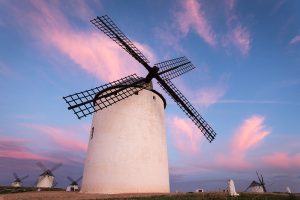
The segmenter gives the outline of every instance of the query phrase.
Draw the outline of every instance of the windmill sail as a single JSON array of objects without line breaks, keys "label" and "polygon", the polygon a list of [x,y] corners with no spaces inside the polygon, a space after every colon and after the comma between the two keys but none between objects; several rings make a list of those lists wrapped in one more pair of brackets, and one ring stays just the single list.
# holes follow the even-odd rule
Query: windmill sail
[{"label": "windmill sail", "polygon": [[165,90],[178,105],[185,113],[194,123],[201,131],[210,143],[211,142],[215,139],[216,134],[212,128],[210,126],[196,110],[191,104],[185,97],[176,87],[170,80],[166,80],[168,81],[164,81],[169,88],[161,84],[163,82],[158,82],[164,91]]},{"label": "windmill sail", "polygon": [[139,62],[142,64],[150,62],[147,59],[136,47],[123,33],[107,15],[103,15],[105,16],[98,17],[90,21],[93,24],[108,36],[126,51],[132,56]]},{"label": "windmill sail", "polygon": [[[69,106],[68,109],[73,111],[79,119],[95,112],[103,109],[117,102],[129,97],[143,89],[143,78],[139,77],[135,74],[131,75],[104,85],[94,88],[63,97],[66,102]],[[139,86],[141,87],[132,87],[133,86]],[[103,94],[100,96],[98,95]]]},{"label": "windmill sail", "polygon": [[[172,98],[196,125],[211,143],[214,139],[216,134],[212,128],[209,125],[200,115],[191,104],[175,86],[170,80],[183,74],[195,68],[193,64],[185,57],[182,57],[165,61],[157,64],[152,67],[149,66],[149,61],[125,35],[107,15],[105,15],[91,20],[91,23],[109,37],[126,51],[147,69],[149,73],[145,78],[137,77],[135,74],[105,85],[88,90],[63,97],[66,102],[69,106],[68,109],[73,111],[79,119],[107,107],[132,95],[143,89],[142,85],[146,83],[150,83],[153,78],[157,79],[160,85]],[[129,84],[122,85],[125,87],[119,87],[120,82],[125,79]]]},{"label": "windmill sail", "polygon": [[183,74],[195,68],[195,66],[185,57],[179,57],[181,58],[177,58],[158,63],[153,66],[157,66],[159,69],[158,75],[163,79],[166,80],[170,80]]}]

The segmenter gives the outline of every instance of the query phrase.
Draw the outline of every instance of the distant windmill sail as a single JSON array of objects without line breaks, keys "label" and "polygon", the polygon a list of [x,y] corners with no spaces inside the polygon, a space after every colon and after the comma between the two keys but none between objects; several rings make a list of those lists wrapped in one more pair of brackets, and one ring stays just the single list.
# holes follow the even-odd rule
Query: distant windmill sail
[{"label": "distant windmill sail", "polygon": [[[152,68],[149,64],[149,61],[125,35],[107,15],[105,15],[91,20],[91,23],[109,37],[146,68],[149,74],[144,78],[138,77],[134,74],[108,84],[88,90],[63,97],[68,105],[68,109],[73,111],[79,119],[93,113],[108,107],[124,99],[129,97],[143,89],[143,85],[151,82],[154,77],[163,89],[177,104],[201,131],[209,142],[211,142],[215,139],[216,135],[215,131],[212,128],[202,117],[180,91],[175,86],[170,80],[181,75],[195,68],[193,64],[185,57],[181,57],[155,64]],[[121,81],[125,81],[126,83],[122,85]]]}]

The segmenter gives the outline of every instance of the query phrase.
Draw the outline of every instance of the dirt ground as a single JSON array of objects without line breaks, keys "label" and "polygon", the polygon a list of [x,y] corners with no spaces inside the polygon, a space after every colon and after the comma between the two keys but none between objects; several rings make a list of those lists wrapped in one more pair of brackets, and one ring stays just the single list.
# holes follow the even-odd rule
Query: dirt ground
[{"label": "dirt ground", "polygon": [[256,194],[244,193],[238,197],[231,197],[227,198],[225,193],[195,193],[191,194],[187,193],[180,193],[158,194],[116,194],[112,195],[106,194],[87,194],[76,192],[54,191],[35,191],[33,192],[26,192],[18,193],[4,194],[0,195],[0,200],[61,200],[78,200],[113,199],[140,199],[138,198],[144,199],[143,197],[147,197],[145,199],[150,200],[185,200],[197,199],[198,200],[202,199],[209,200],[213,199],[216,200],[222,199],[222,200],[226,199],[245,200],[253,199],[258,200],[300,200],[299,194],[295,195],[294,197],[290,197],[286,194],[281,194],[267,193],[263,195]]},{"label": "dirt ground", "polygon": [[151,196],[162,195],[163,194],[116,194],[112,195],[104,194],[87,194],[76,192],[55,191],[42,191],[38,192],[36,191],[34,192],[28,192],[9,194],[0,195],[0,200],[51,200],[55,199],[64,200],[77,200],[98,199],[120,199],[124,198],[141,197],[147,197]]}]

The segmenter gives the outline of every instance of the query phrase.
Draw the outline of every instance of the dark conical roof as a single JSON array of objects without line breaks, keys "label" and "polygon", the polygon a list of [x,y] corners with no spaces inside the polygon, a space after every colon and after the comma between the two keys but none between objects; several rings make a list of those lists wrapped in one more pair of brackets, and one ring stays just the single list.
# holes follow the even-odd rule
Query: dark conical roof
[{"label": "dark conical roof", "polygon": [[255,181],[251,181],[253,182],[248,186],[250,187],[259,186],[263,186],[261,184]]}]

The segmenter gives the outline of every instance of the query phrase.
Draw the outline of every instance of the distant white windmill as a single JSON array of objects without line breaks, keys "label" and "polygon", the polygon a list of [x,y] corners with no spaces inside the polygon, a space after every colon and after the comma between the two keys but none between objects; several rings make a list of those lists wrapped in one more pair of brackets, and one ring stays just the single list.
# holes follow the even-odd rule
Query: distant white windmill
[{"label": "distant white windmill", "polygon": [[70,182],[70,185],[67,187],[66,191],[68,192],[75,191],[79,191],[80,187],[79,189],[79,185],[78,183],[82,178],[82,176],[75,180],[68,176],[67,177]]},{"label": "distant white windmill", "polygon": [[63,165],[60,162],[51,169],[49,169],[44,165],[40,162],[38,162],[37,165],[38,166],[43,170],[43,173],[39,176],[36,187],[39,188],[51,188],[55,186],[55,182],[54,180],[55,176],[54,176],[53,172],[61,166]]},{"label": "distant white windmill", "polygon": [[236,191],[234,183],[235,182],[231,179],[229,179],[228,182],[228,192],[230,196],[239,196],[239,195]]},{"label": "distant white windmill", "polygon": [[259,180],[259,184],[258,182],[254,181],[250,184],[246,190],[249,192],[258,193],[262,193],[267,192],[266,189],[264,180],[262,175],[259,176],[258,172],[256,172],[257,175]]},{"label": "distant white windmill", "polygon": [[30,176],[28,175],[27,175],[21,178],[19,178],[17,174],[14,172],[13,175],[15,179],[14,180],[11,184],[12,187],[22,187],[23,183],[21,182],[28,177]]},{"label": "distant white windmill", "polygon": [[291,190],[287,185],[286,189],[288,194],[292,194]]}]

